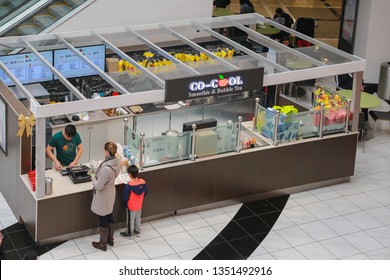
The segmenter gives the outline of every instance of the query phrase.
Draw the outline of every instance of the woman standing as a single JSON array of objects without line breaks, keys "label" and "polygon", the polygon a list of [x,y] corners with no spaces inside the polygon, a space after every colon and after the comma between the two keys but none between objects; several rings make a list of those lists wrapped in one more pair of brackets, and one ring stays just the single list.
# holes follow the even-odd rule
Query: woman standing
[{"label": "woman standing", "polygon": [[119,175],[120,169],[120,160],[116,157],[117,147],[115,143],[107,142],[104,146],[104,150],[105,158],[97,169],[95,174],[92,174],[93,194],[91,209],[99,218],[100,229],[99,230],[100,238],[99,242],[92,242],[92,246],[98,249],[105,251],[107,250],[107,244],[114,246],[114,222],[112,213],[115,200],[116,191],[115,186],[115,178]]}]

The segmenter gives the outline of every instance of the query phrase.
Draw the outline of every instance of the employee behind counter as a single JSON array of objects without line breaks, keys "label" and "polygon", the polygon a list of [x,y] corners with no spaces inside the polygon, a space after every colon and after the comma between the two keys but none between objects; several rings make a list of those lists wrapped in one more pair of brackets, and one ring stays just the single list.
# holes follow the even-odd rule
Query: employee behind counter
[{"label": "employee behind counter", "polygon": [[[47,147],[46,152],[49,158],[53,161],[55,165],[55,169],[59,171],[65,166],[70,167],[70,168],[75,166],[80,158],[83,152],[83,148],[82,143],[80,136],[77,132],[75,126],[69,123],[63,130],[54,134]],[[56,149],[56,157],[53,152],[54,148]]]}]

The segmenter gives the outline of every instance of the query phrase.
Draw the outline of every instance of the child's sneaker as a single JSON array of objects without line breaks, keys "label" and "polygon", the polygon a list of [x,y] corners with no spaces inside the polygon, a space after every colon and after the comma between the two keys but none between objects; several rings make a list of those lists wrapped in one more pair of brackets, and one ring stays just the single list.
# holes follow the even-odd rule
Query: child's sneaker
[{"label": "child's sneaker", "polygon": [[122,231],[124,232],[120,232],[120,235],[123,237],[131,239],[132,237],[133,236],[129,233],[127,232],[129,231]]},{"label": "child's sneaker", "polygon": [[134,231],[134,234],[137,236],[135,237],[140,237],[140,232]]}]

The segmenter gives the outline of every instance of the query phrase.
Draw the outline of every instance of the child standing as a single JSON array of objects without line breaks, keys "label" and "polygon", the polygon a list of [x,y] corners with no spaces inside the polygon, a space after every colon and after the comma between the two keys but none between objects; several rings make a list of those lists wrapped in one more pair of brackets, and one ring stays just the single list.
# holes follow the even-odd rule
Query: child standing
[{"label": "child standing", "polygon": [[141,212],[143,200],[145,195],[147,195],[147,186],[145,180],[138,178],[139,171],[137,165],[130,165],[127,170],[130,177],[130,181],[126,185],[122,195],[125,202],[127,202],[127,230],[120,233],[121,236],[131,238],[134,233],[138,237],[140,236],[141,228]]}]

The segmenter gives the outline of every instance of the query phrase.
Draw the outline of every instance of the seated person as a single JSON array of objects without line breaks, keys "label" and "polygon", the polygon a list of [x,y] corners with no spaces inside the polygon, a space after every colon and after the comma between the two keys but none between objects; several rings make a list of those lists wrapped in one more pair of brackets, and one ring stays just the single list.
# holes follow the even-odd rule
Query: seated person
[{"label": "seated person", "polygon": [[[315,20],[311,18],[305,17],[301,17],[299,18],[298,18],[293,27],[295,30],[309,37],[314,38],[314,32],[316,25]],[[299,36],[298,35],[295,41],[295,47],[309,47],[313,45],[313,44],[303,39],[299,38]]]},{"label": "seated person", "polygon": [[217,1],[213,1],[213,5],[217,8],[226,8],[229,4],[230,6],[231,1],[229,0],[215,0]]},{"label": "seated person", "polygon": [[292,48],[294,47],[291,43],[290,37],[289,36],[285,36],[280,39],[280,43],[284,44],[284,45],[289,47]]},{"label": "seated person", "polygon": [[[290,15],[284,12],[281,8],[277,8],[275,11],[275,15],[274,15],[272,20],[286,27],[291,28],[291,27],[294,22],[294,21]],[[278,39],[280,40],[281,38],[289,35],[290,34],[284,31],[282,29],[279,33],[269,36],[273,39]]]}]

